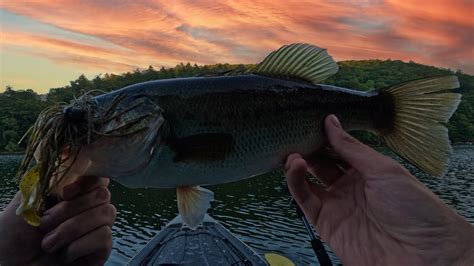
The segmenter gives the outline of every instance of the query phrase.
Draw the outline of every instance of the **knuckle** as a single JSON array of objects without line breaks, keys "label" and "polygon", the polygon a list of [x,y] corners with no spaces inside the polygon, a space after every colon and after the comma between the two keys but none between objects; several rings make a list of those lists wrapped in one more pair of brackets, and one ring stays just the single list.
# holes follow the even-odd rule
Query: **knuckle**
[{"label": "knuckle", "polygon": [[82,195],[75,200],[76,204],[76,206],[83,208],[87,208],[91,205],[91,201],[92,202],[90,193],[86,193],[88,194]]},{"label": "knuckle", "polygon": [[359,144],[359,141],[346,132],[336,132],[329,136],[329,140],[331,145],[336,151],[348,148],[353,146]]},{"label": "knuckle", "polygon": [[46,211],[43,216],[45,222],[47,216],[47,222],[49,226],[55,225],[61,222],[65,219],[67,218],[68,214],[67,212],[69,208],[67,208],[68,204],[69,203],[64,201],[59,203],[52,208]]},{"label": "knuckle", "polygon": [[340,138],[343,142],[351,144],[357,144],[359,143],[357,139],[356,139],[350,135],[346,133],[342,134],[341,134]]},{"label": "knuckle", "polygon": [[114,205],[110,204],[109,203],[110,208],[109,206],[111,213],[111,223],[112,225],[114,221],[115,221],[117,213],[116,207]]},{"label": "knuckle", "polygon": [[106,204],[108,205],[103,205],[101,209],[101,216],[105,219],[107,224],[111,225],[114,223],[116,216],[116,211],[117,213],[115,206],[111,204]]},{"label": "knuckle", "polygon": [[117,214],[117,210],[115,206],[111,204],[109,204],[113,215],[112,215],[115,221],[115,219]]},{"label": "knuckle", "polygon": [[71,237],[75,237],[81,235],[81,231],[80,231],[82,227],[81,227],[79,222],[74,218],[73,218],[68,221],[69,222],[64,223],[58,227],[58,233],[61,237],[59,238],[68,239]]},{"label": "knuckle", "polygon": [[95,193],[95,199],[97,199],[101,201],[102,202],[110,202],[111,194],[107,187],[103,186],[100,186],[96,188]]},{"label": "knuckle", "polygon": [[67,201],[65,201],[58,203],[55,207],[55,211],[52,213],[50,213],[54,216],[64,216],[68,214],[68,212],[71,208],[70,209],[71,202]]},{"label": "knuckle", "polygon": [[64,238],[63,236],[67,235],[69,231],[70,230],[68,225],[63,223],[64,224],[62,224],[55,229],[56,233],[58,237],[58,239],[62,239]]},{"label": "knuckle", "polygon": [[66,246],[70,240],[68,238],[69,234],[67,229],[63,227],[60,227],[56,229],[56,241],[55,245],[58,249],[59,248]]},{"label": "knuckle", "polygon": [[89,192],[79,197],[76,201],[76,205],[81,208],[88,208],[93,205],[95,198],[95,197],[94,193]]},{"label": "knuckle", "polygon": [[110,179],[106,177],[100,177],[101,182],[106,188],[110,183]]},{"label": "knuckle", "polygon": [[294,198],[300,207],[302,206],[306,206],[308,203],[309,205],[310,197],[307,193],[299,193],[292,196],[294,197]]},{"label": "knuckle", "polygon": [[110,226],[105,225],[99,228],[99,232],[102,237],[107,240],[106,243],[108,244],[110,240],[111,242],[112,236],[112,231]]}]

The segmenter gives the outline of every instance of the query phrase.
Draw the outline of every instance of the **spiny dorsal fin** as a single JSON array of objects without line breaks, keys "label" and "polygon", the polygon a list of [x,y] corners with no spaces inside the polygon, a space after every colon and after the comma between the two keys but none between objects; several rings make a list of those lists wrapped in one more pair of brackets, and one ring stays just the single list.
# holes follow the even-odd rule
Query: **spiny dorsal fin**
[{"label": "spiny dorsal fin", "polygon": [[251,70],[256,67],[254,66],[256,65],[249,65],[251,64],[243,65],[242,64],[235,67],[237,68],[223,70],[215,72],[198,75],[198,77],[207,77],[226,76],[230,76],[247,75],[252,73]]},{"label": "spiny dorsal fin", "polygon": [[260,75],[281,78],[303,80],[316,84],[334,74],[338,72],[338,66],[332,58],[326,51],[326,49],[321,48],[308,44],[303,44],[300,43],[296,44],[286,45],[268,55],[252,72],[252,73]]}]

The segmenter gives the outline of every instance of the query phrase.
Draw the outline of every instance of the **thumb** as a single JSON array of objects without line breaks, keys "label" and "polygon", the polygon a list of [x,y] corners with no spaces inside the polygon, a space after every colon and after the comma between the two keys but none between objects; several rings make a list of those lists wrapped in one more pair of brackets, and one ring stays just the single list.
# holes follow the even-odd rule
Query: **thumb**
[{"label": "thumb", "polygon": [[385,156],[381,155],[376,151],[354,138],[343,129],[338,119],[335,115],[329,115],[325,120],[325,130],[331,145],[335,152],[345,161],[362,174],[373,172],[381,160],[385,160]]},{"label": "thumb", "polygon": [[288,158],[285,167],[285,174],[287,178],[287,183],[289,190],[293,197],[295,201],[296,201],[307,218],[315,225],[316,223],[319,212],[322,206],[321,200],[316,192],[316,188],[311,186],[306,179],[306,174],[308,166],[305,160],[298,154],[291,154]]}]

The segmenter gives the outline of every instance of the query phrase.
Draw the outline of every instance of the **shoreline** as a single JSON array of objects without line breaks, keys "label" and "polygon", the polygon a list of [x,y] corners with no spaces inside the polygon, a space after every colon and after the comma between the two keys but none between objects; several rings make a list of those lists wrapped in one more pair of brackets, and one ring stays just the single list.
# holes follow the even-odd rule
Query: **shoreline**
[{"label": "shoreline", "polygon": [[0,151],[0,155],[22,155],[26,152],[25,151],[9,152]]}]

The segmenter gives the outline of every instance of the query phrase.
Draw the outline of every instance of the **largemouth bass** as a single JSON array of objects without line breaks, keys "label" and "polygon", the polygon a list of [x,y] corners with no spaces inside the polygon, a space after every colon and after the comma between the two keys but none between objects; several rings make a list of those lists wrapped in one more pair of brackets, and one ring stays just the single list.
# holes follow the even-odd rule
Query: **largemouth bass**
[{"label": "largemouth bass", "polygon": [[[219,184],[236,181],[269,172],[281,166],[289,154],[298,153],[307,156],[320,152],[326,140],[323,125],[324,117],[335,113],[346,130],[366,130],[374,133],[384,140],[388,147],[415,166],[432,175],[442,176],[446,172],[451,148],[445,124],[456,109],[460,101],[460,94],[449,91],[460,86],[455,76],[436,77],[416,80],[369,92],[362,92],[318,83],[337,72],[338,67],[325,50],[308,44],[292,44],[273,52],[252,70],[234,75],[171,79],[140,83],[94,97],[86,95],[68,105],[58,105],[42,113],[32,131],[27,153],[19,172],[23,177],[20,185],[24,200],[18,210],[32,224],[38,224],[44,197],[81,175],[107,176],[128,187],[177,188],[178,208],[185,222],[193,229],[201,222],[213,198],[213,193],[199,185]],[[34,155],[37,165],[27,173],[26,169]]]}]

